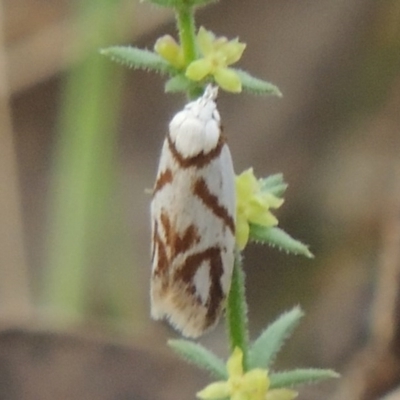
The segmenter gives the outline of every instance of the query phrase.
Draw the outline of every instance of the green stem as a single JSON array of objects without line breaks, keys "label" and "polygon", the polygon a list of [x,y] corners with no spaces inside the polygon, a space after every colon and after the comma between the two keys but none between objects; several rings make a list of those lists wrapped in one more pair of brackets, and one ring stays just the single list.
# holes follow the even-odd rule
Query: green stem
[{"label": "green stem", "polygon": [[247,370],[248,348],[248,329],[247,308],[247,304],[245,296],[245,277],[242,265],[242,258],[240,252],[236,251],[231,287],[228,298],[226,314],[226,321],[230,342],[231,351],[233,351],[235,347],[239,347],[243,352],[243,367],[245,371]]},{"label": "green stem", "polygon": [[177,24],[180,42],[183,52],[186,66],[196,59],[195,33],[194,12],[192,7],[188,6],[183,6],[176,10],[176,14]]},{"label": "green stem", "polygon": [[[181,47],[182,47],[185,63],[186,66],[196,59],[197,53],[196,49],[195,36],[195,32],[194,11],[192,6],[184,5],[176,9],[176,15],[177,25]],[[186,96],[190,99],[197,98],[199,95],[198,90],[193,90],[188,92]]]}]

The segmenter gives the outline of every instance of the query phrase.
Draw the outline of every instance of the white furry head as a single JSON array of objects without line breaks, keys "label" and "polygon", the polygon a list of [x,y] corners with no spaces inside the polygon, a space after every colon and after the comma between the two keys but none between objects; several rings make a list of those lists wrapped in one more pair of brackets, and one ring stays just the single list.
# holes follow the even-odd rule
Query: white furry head
[{"label": "white furry head", "polygon": [[169,128],[171,140],[175,145],[178,152],[187,156],[192,157],[202,153],[206,154],[211,151],[217,146],[220,135],[220,116],[216,106],[215,100],[218,92],[218,88],[208,85],[205,90],[204,95],[194,101],[187,104],[184,109],[176,114],[170,123]]}]

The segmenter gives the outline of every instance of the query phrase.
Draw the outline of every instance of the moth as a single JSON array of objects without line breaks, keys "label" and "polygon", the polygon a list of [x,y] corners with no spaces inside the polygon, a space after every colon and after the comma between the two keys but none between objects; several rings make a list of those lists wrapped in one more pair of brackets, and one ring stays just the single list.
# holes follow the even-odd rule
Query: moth
[{"label": "moth", "polygon": [[157,320],[166,319],[185,336],[196,338],[215,326],[223,312],[231,281],[234,259],[235,233],[235,192],[234,171],[230,151],[222,134],[220,116],[216,106],[217,88],[208,85],[202,97],[188,104],[174,116],[169,125],[169,131],[163,144],[151,205],[152,244],[151,255],[152,264],[151,287],[151,317]]}]

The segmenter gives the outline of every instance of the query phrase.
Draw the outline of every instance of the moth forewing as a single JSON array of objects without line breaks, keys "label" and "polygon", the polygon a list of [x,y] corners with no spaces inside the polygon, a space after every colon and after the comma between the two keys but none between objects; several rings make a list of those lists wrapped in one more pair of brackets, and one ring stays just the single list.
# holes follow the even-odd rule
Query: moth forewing
[{"label": "moth forewing", "polygon": [[203,97],[189,104],[172,119],[169,132],[163,145],[151,207],[152,241],[151,315],[155,319],[165,318],[186,336],[196,337],[215,326],[221,316],[229,290],[234,260],[234,232],[235,198],[234,173],[230,151],[221,134],[219,114],[214,100],[216,95],[215,89],[208,87]]}]

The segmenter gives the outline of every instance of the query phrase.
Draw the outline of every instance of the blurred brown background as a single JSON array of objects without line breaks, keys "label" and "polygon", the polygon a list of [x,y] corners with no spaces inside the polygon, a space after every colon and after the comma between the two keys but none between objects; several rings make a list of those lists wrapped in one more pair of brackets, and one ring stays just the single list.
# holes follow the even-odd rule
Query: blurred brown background
[{"label": "blurred brown background", "polygon": [[[283,207],[279,212],[280,225],[291,235],[309,244],[316,258],[311,261],[253,245],[246,248],[245,261],[252,338],[279,313],[300,303],[307,315],[276,363],[276,368],[313,367],[334,368],[343,374],[343,379],[301,390],[300,400],[400,399],[395,387],[400,383],[400,317],[399,313],[400,227],[400,4],[398,0],[223,0],[198,12],[197,23],[227,38],[238,37],[248,45],[240,67],[279,86],[284,95],[282,99],[222,93],[218,102],[237,173],[252,165],[259,177],[282,171],[289,186]],[[163,81],[156,75],[114,67],[121,86],[113,148],[113,189],[104,223],[95,232],[107,233],[91,251],[82,292],[85,306],[78,313],[67,311],[44,296],[51,268],[48,264],[52,233],[52,200],[58,187],[54,182],[59,151],[64,90],[72,70],[89,54],[106,65],[111,63],[96,53],[99,47],[108,45],[110,41],[87,47],[76,24],[80,20],[94,37],[97,32],[84,17],[78,20],[75,2],[58,0],[1,0],[0,5],[0,264],[0,399],[153,399],[192,398],[208,377],[186,366],[165,348],[166,338],[178,336],[164,325],[150,321],[148,300],[149,258],[149,198],[144,189],[152,187],[163,137],[171,116],[184,104],[182,96],[163,94]],[[165,33],[175,34],[172,14],[134,0],[119,0],[111,25],[121,35],[110,42],[152,48],[157,37]],[[223,356],[227,356],[222,325],[201,341]],[[102,98],[104,109],[115,104],[114,98]],[[80,88],[91,97],[91,89],[82,81]]]}]

